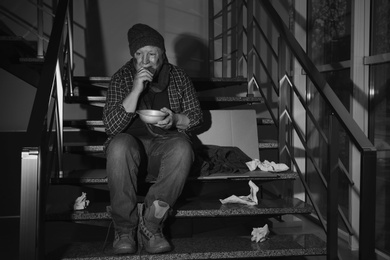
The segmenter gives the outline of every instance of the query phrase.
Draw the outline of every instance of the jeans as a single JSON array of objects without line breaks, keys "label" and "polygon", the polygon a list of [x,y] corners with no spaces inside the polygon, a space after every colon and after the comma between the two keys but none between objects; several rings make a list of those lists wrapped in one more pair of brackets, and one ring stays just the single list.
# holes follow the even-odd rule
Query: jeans
[{"label": "jeans", "polygon": [[174,135],[151,137],[143,137],[139,138],[126,133],[120,133],[111,140],[106,150],[108,185],[110,193],[111,207],[111,214],[116,231],[121,234],[128,234],[137,227],[138,223],[137,204],[137,181],[141,174],[146,174],[139,169],[144,165],[147,170],[146,180],[155,180],[146,195],[144,203],[146,208],[152,205],[153,201],[158,200],[166,202],[172,208],[182,191],[194,159],[194,154],[191,143],[185,134],[178,133]]}]

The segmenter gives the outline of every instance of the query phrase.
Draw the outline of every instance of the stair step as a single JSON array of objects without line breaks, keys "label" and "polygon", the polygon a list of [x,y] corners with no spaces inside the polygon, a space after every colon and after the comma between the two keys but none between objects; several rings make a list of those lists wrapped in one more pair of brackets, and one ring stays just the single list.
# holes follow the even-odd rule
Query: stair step
[{"label": "stair step", "polygon": [[[215,182],[222,181],[246,181],[251,180],[256,181],[289,180],[294,180],[299,177],[297,173],[288,171],[275,173],[256,170],[254,171],[249,171],[246,173],[232,174],[234,173],[217,173],[211,174],[207,176],[193,177],[190,176],[188,180],[191,181]],[[90,169],[86,170],[79,170],[68,173],[62,178],[51,178],[51,184],[72,184],[76,185],[81,184],[107,184],[107,175],[105,169]]]},{"label": "stair step", "polygon": [[279,146],[278,141],[274,140],[260,140],[259,143],[259,149],[277,149]]},{"label": "stair step", "polygon": [[45,60],[42,56],[42,58],[34,57],[22,57],[24,58],[20,58],[19,61],[24,63],[35,64],[43,64]]},{"label": "stair step", "polygon": [[242,77],[236,77],[234,78],[192,78],[192,81],[195,87],[195,88],[198,92],[203,91],[220,88],[239,85],[247,85],[248,83],[246,78]]},{"label": "stair step", "polygon": [[275,124],[273,120],[274,119],[268,118],[257,118],[257,125],[273,125]]},{"label": "stair step", "polygon": [[173,251],[164,254],[150,255],[141,249],[134,255],[113,255],[112,246],[108,245],[105,251],[102,250],[103,242],[83,242],[73,243],[65,248],[60,259],[135,259],[148,259],[163,260],[168,259],[170,260],[177,259],[235,259],[282,257],[318,255],[326,255],[326,243],[314,234],[300,234],[298,235],[270,235],[269,239],[260,243],[252,242],[250,236],[230,237],[221,236],[217,237],[208,237],[204,236],[187,238],[176,238],[171,241],[174,247]]},{"label": "stair step", "polygon": [[[308,204],[296,198],[285,198],[283,199],[259,199],[258,205],[252,206],[241,204],[222,204],[218,199],[197,199],[182,201],[178,201],[173,209],[173,217],[178,218],[215,217],[230,217],[257,216],[261,215],[265,216],[274,215],[297,214],[309,214],[313,213],[313,208]],[[57,207],[57,212],[47,212],[46,217],[47,220],[56,221],[75,221],[98,220],[111,220],[110,213],[107,212],[107,208],[108,204],[104,202],[91,202],[87,209],[79,211],[67,210],[59,212]]]},{"label": "stair step", "polygon": [[263,103],[263,98],[259,97],[239,97],[221,96],[214,97],[206,96],[200,96],[199,98],[200,102],[228,102],[247,103]]},{"label": "stair step", "polygon": [[0,37],[0,41],[11,42],[17,42],[24,41],[24,38],[20,36],[10,35],[1,35]]},{"label": "stair step", "polygon": [[[103,121],[101,120],[65,120],[64,123],[64,127],[71,127],[78,128],[89,129],[93,130],[97,128],[99,129],[100,128],[104,127]],[[257,118],[257,125],[274,125],[274,121],[272,119],[268,118]],[[275,141],[271,142],[274,143],[274,142]]]},{"label": "stair step", "polygon": [[111,78],[112,77],[91,77],[76,76],[72,78],[74,79],[73,80],[76,84],[79,83],[85,83],[85,84],[89,83],[93,85],[96,84],[104,83],[107,84],[110,82]]},{"label": "stair step", "polygon": [[0,67],[31,85],[37,87],[39,83],[41,68],[41,64],[31,63],[27,63],[21,62],[21,58],[29,59],[30,58],[34,58],[36,55],[36,50],[32,46],[30,42],[26,41],[23,37],[15,36],[0,36]]},{"label": "stair step", "polygon": [[[205,78],[193,77],[191,79],[195,86],[197,91],[201,91],[223,87],[238,85],[247,84],[247,79],[243,77],[227,78]],[[73,78],[76,85],[80,84],[85,86],[90,85],[99,86],[105,88],[107,88],[110,81],[112,77],[82,77],[78,76]]]},{"label": "stair step", "polygon": [[[7,46],[12,46],[14,47],[13,51],[16,51],[20,56],[21,57],[32,57],[36,55],[36,52],[34,46],[33,48],[34,43],[32,43],[24,39],[24,38],[20,36],[16,36],[10,35],[12,36],[8,36],[2,35],[4,36],[0,36],[0,43],[2,47]],[[10,48],[6,50],[10,51]]]},{"label": "stair step", "polygon": [[105,127],[102,120],[64,120],[64,127],[65,127],[64,131],[74,131],[78,129],[85,129],[94,131],[105,132]]},{"label": "stair step", "polygon": [[77,144],[79,145],[71,144],[65,144],[64,148],[64,152],[73,153],[84,153],[82,154],[89,153],[103,153],[104,149],[104,146],[102,145],[87,145]]},{"label": "stair step", "polygon": [[[64,148],[64,152],[73,153],[102,153],[105,146],[101,145],[72,145],[66,144]],[[259,144],[259,149],[277,149],[279,146],[277,142],[275,141],[271,141],[267,142],[262,140]]]},{"label": "stair step", "polygon": [[[263,103],[263,98],[259,97],[238,97],[222,96],[214,97],[204,96],[200,96],[199,99],[202,102],[227,102],[248,103]],[[70,103],[105,103],[106,101],[106,97],[104,96],[74,96],[72,97],[68,97],[67,96],[66,101]]]}]

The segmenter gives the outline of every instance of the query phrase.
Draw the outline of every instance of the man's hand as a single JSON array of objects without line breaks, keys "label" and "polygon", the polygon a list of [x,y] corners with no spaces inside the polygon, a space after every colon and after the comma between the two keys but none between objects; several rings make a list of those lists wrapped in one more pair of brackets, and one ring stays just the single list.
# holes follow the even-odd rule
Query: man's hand
[{"label": "man's hand", "polygon": [[154,125],[163,129],[167,129],[165,130],[172,128],[174,125],[174,113],[169,109],[165,107],[159,110],[168,114],[164,119],[155,124]]},{"label": "man's hand", "polygon": [[186,115],[182,114],[177,114],[173,113],[170,109],[163,107],[165,108],[160,109],[160,111],[165,112],[168,114],[164,119],[158,122],[155,126],[165,129],[170,129],[175,127],[179,129],[185,129],[188,127],[189,123],[189,119]]},{"label": "man's hand", "polygon": [[153,79],[153,73],[151,72],[146,68],[140,68],[134,78],[133,86],[132,90],[123,101],[122,105],[125,109],[126,112],[135,112],[138,101],[139,98],[141,94],[147,86],[146,82],[151,82]]},{"label": "man's hand", "polygon": [[140,68],[135,76],[133,84],[133,88],[132,91],[136,91],[138,93],[142,93],[145,88],[146,88],[147,82],[151,82],[153,79],[153,73],[149,70],[146,68]]}]

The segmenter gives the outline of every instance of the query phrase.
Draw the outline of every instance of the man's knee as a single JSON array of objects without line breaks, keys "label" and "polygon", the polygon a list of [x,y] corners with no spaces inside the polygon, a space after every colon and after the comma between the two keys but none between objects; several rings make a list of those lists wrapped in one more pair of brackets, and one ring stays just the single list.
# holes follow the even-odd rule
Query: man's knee
[{"label": "man's knee", "polygon": [[110,141],[110,142],[107,148],[107,159],[112,158],[116,158],[127,155],[130,151],[131,155],[133,153],[137,153],[139,150],[139,145],[136,139],[132,136],[128,134],[121,133],[117,135]]},{"label": "man's knee", "polygon": [[192,146],[190,142],[187,138],[181,137],[176,137],[172,140],[171,144],[171,148],[174,153],[178,155],[188,157],[192,160],[194,156]]}]

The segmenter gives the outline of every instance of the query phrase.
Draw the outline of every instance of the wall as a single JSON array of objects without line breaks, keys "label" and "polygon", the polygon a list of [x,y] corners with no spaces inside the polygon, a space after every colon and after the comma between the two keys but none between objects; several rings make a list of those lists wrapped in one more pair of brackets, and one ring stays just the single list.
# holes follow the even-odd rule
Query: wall
[{"label": "wall", "polygon": [[145,0],[129,1],[125,0],[107,1],[74,1],[74,16],[75,24],[74,28],[75,48],[75,75],[102,76],[110,76],[118,70],[130,57],[127,39],[127,31],[135,23],[145,23],[159,31],[164,36],[168,59],[171,63],[181,66],[192,76],[199,76],[208,72],[208,53],[207,49],[208,29],[208,0],[200,0],[196,1],[190,0]]},{"label": "wall", "polygon": [[36,89],[33,88],[28,84],[0,68],[0,80],[1,84],[0,91],[0,132],[4,132],[25,131],[27,128],[28,122],[31,112],[33,101],[35,95]]},{"label": "wall", "polygon": [[[206,76],[208,71],[208,51],[207,47],[208,31],[208,0],[202,0],[134,0],[130,1],[126,0],[109,1],[105,0],[79,0],[73,2],[74,18],[75,76],[110,76],[114,73],[126,62],[131,58],[129,52],[127,40],[127,31],[134,23],[145,23],[156,29],[164,36],[168,59],[172,63],[185,69],[190,76]],[[0,131],[25,131],[27,126],[33,100],[35,93],[35,89],[2,70],[0,71],[1,89],[0,105],[2,122],[0,126]],[[32,28],[37,28],[37,11],[32,2],[25,0],[6,0],[1,3],[13,17],[26,23]],[[29,41],[36,41],[36,35],[25,27],[2,15],[0,20],[2,28],[8,28],[17,35],[22,36]],[[76,105],[65,106],[65,117],[69,119],[83,118],[87,112],[83,107]],[[51,29],[52,17],[45,11],[44,16],[44,34],[49,36]],[[45,2],[45,10],[51,11],[52,2]],[[8,116],[9,111],[12,111],[12,117]]]}]

